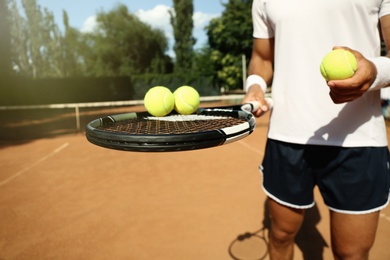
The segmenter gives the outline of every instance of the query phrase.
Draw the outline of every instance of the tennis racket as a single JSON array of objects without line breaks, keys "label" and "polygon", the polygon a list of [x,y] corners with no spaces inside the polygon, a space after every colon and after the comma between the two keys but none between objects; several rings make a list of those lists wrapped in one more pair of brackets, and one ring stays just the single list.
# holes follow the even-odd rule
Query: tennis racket
[{"label": "tennis racket", "polygon": [[[86,137],[89,142],[96,145],[107,148],[126,151],[145,152],[158,152],[181,151],[201,149],[224,145],[241,139],[252,133],[256,124],[256,120],[251,111],[256,111],[259,107],[259,101],[239,105],[218,107],[200,108],[194,113],[190,115],[181,115],[174,112],[164,117],[156,117],[152,116],[147,112],[134,112],[114,115],[96,119],[87,124],[86,129]],[[269,106],[272,107],[272,99],[267,99]]]}]

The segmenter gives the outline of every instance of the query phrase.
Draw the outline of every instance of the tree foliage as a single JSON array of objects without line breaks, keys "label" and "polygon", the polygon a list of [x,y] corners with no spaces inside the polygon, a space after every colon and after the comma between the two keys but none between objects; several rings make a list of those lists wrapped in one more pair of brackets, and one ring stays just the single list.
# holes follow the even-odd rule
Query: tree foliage
[{"label": "tree foliage", "polygon": [[2,78],[10,75],[12,69],[11,60],[11,55],[10,50],[11,46],[10,33],[10,17],[9,12],[7,6],[7,1],[5,0],[0,0],[0,36],[1,34],[0,41],[0,78]]},{"label": "tree foliage", "polygon": [[[97,17],[97,27],[91,33],[84,33],[70,26],[68,14],[63,10],[63,30],[59,29],[51,12],[37,4],[37,0],[0,0],[2,4],[6,3],[7,9],[1,13],[2,38],[0,42],[2,53],[7,54],[3,49],[3,45],[7,50],[7,41],[12,48],[7,55],[3,56],[1,65],[11,67],[14,73],[32,78],[91,76],[99,77],[104,76],[114,77],[119,76],[130,76],[144,74],[152,75],[172,73],[175,63],[175,76],[214,77],[214,83],[229,89],[242,88],[242,69],[241,56],[245,55],[249,61],[252,45],[251,1],[239,0],[230,0],[224,5],[225,9],[221,17],[212,20],[205,29],[208,36],[208,44],[201,49],[194,50],[195,39],[192,34],[194,25],[192,20],[194,9],[192,0],[173,0],[174,9],[170,13],[175,42],[173,48],[176,55],[174,64],[166,52],[168,48],[168,41],[162,30],[153,28],[139,19],[135,14],[130,13],[125,5],[119,4],[111,10],[98,12]],[[9,35],[7,39],[7,27]]]},{"label": "tree foliage", "polygon": [[24,12],[23,16],[19,13],[19,9],[16,0],[12,0],[9,5],[10,9],[11,34],[12,56],[13,66],[19,74],[36,78],[41,77],[56,76],[54,77],[62,76],[61,65],[61,54],[60,43],[61,35],[58,27],[55,23],[53,14],[46,9],[42,9],[37,5],[36,0],[21,0]]},{"label": "tree foliage", "polygon": [[174,6],[174,12],[170,12],[171,18],[171,24],[173,28],[175,42],[174,46],[174,50],[176,55],[175,70],[177,72],[190,70],[192,68],[193,56],[194,56],[193,47],[196,41],[192,34],[193,28],[193,20],[192,18],[194,9],[192,0],[173,0]]},{"label": "tree foliage", "polygon": [[169,68],[171,62],[169,58],[165,53],[168,48],[168,42],[162,30],[152,28],[147,24],[143,23],[138,17],[128,11],[127,7],[123,5],[119,5],[110,12],[100,12],[97,16],[97,27],[95,31],[86,36],[87,45],[92,51],[86,57],[86,61],[89,73],[98,76],[120,76],[144,73],[165,73]]},{"label": "tree foliage", "polygon": [[251,7],[252,5],[251,1],[235,0],[229,0],[229,2],[224,5],[225,9],[221,17],[213,19],[207,27],[207,31],[210,47],[223,53],[229,53],[233,55],[239,55],[244,54],[248,57],[250,57],[252,48],[252,28]]},{"label": "tree foliage", "polygon": [[252,1],[238,0],[229,0],[229,2],[225,4],[224,3],[225,9],[221,17],[215,18],[210,22],[206,29],[208,37],[209,45],[212,51],[211,58],[217,71],[216,73],[219,84],[228,89],[242,88],[242,55],[245,55],[247,62],[250,58],[252,47],[252,28],[251,9]]},{"label": "tree foliage", "polygon": [[74,28],[69,25],[69,18],[67,12],[63,9],[63,17],[64,31],[63,36],[61,39],[62,68],[64,78],[65,77],[79,77],[85,75],[85,62],[84,55],[87,50],[83,35],[79,30]]},{"label": "tree foliage", "polygon": [[120,76],[144,73],[164,73],[172,71],[173,65],[170,57],[165,54],[168,48],[168,42],[162,30],[152,28],[138,19],[136,15],[129,13],[126,6],[120,5],[108,12],[98,12],[97,17],[97,28],[91,33],[83,33],[69,25],[69,18],[67,13],[63,10],[63,22],[64,28],[62,32],[55,22],[53,14],[46,9],[42,9],[35,0],[21,0],[22,8],[18,6],[18,0],[8,0],[7,5],[11,24],[10,35],[12,48],[11,53],[12,66],[16,74],[35,78],[56,77],[93,76]]}]

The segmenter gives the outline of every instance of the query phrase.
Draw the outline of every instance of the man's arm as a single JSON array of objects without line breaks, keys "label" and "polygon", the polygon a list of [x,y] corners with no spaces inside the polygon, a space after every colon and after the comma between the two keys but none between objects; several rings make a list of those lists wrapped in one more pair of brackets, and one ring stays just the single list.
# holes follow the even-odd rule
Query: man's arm
[{"label": "man's arm", "polygon": [[[264,80],[267,85],[271,84],[273,76],[274,47],[274,38],[268,39],[254,39],[252,54],[251,59],[249,65],[248,72],[249,76],[254,75],[260,76]],[[269,109],[266,102],[264,99],[264,92],[259,84],[253,84],[247,89],[247,93],[243,100],[244,103],[249,101],[253,101],[255,100],[259,101],[262,105],[258,111],[254,112],[254,116],[259,116]]]},{"label": "man's arm", "polygon": [[381,29],[383,39],[385,43],[387,53],[386,56],[390,58],[390,15],[386,15],[380,19]]}]

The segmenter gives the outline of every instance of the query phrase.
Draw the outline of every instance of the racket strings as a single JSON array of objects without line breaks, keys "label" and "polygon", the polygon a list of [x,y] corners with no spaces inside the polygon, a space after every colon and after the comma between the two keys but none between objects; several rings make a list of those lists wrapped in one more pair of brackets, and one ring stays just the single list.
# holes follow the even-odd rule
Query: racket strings
[{"label": "racket strings", "polygon": [[213,120],[205,120],[203,115],[201,120],[197,120],[195,117],[190,120],[157,120],[155,119],[151,120],[143,118],[130,119],[105,125],[99,126],[98,129],[100,130],[113,132],[118,133],[122,133],[146,135],[154,134],[158,135],[163,134],[182,134],[216,130],[227,127],[238,125],[246,122],[247,121],[239,118],[227,117],[222,118],[222,117],[211,119]]}]

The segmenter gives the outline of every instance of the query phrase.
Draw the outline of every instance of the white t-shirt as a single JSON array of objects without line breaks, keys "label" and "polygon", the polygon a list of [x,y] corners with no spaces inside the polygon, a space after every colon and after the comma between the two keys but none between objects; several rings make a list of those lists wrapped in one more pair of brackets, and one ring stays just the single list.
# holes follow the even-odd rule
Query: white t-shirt
[{"label": "white t-shirt", "polygon": [[387,88],[382,88],[381,91],[381,99],[384,100],[390,100],[390,87],[385,87]]},{"label": "white t-shirt", "polygon": [[381,111],[380,98],[380,91],[369,91],[355,101],[342,104],[334,104],[329,96],[329,88],[320,73],[320,64],[323,56],[335,46],[346,46],[359,51],[367,58],[379,56],[381,47],[378,26],[379,17],[390,14],[390,0],[254,0],[252,9],[254,30],[253,37],[258,38],[275,38],[274,76],[272,86],[272,96],[274,100],[274,106],[271,116],[268,138],[292,143],[325,145],[351,147],[370,146],[374,147],[387,146],[386,128]]}]

